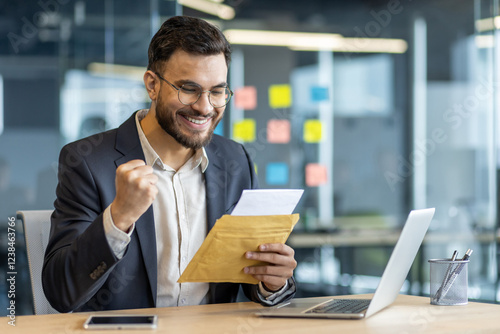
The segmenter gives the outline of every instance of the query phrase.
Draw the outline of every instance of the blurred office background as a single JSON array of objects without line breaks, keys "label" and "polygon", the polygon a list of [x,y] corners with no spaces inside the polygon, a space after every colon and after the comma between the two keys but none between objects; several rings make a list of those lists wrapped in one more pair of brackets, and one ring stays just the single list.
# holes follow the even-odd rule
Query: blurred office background
[{"label": "blurred office background", "polygon": [[[306,189],[297,209],[302,218],[288,242],[296,249],[298,296],[309,296],[373,292],[410,208],[436,207],[436,215],[402,293],[428,295],[428,259],[449,257],[456,248],[461,257],[469,247],[474,250],[469,269],[469,298],[494,303],[500,300],[497,252],[499,141],[499,2],[490,0],[359,0],[353,1],[173,0],[64,0],[14,1],[0,0],[0,314],[5,314],[7,305],[7,220],[23,209],[52,209],[59,149],[66,143],[118,125],[136,110],[149,106],[142,82],[150,39],[165,19],[181,14],[205,18],[225,31],[234,48],[229,77],[230,86],[236,93],[217,132],[245,144],[254,160],[261,188],[301,188]],[[16,314],[32,314],[30,283],[22,228],[18,222],[16,244]]]}]

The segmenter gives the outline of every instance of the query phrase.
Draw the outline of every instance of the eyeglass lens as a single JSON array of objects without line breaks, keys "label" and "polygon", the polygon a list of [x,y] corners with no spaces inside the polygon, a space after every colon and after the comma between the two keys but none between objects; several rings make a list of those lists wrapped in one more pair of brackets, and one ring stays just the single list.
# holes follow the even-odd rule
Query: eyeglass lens
[{"label": "eyeglass lens", "polygon": [[[186,105],[190,105],[196,103],[203,91],[200,86],[194,85],[185,84],[180,88],[179,93],[179,98],[180,102]],[[222,107],[226,105],[229,101],[231,97],[231,94],[229,89],[225,87],[221,87],[219,88],[215,88],[209,91],[209,100],[211,104],[215,107]]]}]

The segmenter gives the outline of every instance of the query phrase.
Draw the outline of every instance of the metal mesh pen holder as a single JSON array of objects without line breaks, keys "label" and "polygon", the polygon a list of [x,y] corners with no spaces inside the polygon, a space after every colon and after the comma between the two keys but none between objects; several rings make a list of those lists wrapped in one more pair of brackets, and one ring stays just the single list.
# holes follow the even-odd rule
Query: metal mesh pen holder
[{"label": "metal mesh pen holder", "polygon": [[467,293],[468,287],[468,264],[469,260],[458,260],[452,261],[448,259],[433,259],[428,261],[430,264],[430,302],[434,305],[464,305],[468,303],[468,297]]}]

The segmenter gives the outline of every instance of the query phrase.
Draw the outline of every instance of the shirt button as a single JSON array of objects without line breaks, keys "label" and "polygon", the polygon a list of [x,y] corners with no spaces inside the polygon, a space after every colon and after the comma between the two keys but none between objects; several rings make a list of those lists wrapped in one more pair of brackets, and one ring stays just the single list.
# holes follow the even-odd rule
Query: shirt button
[{"label": "shirt button", "polygon": [[186,299],[182,298],[184,299],[181,299],[181,304],[185,304],[186,303]]},{"label": "shirt button", "polygon": [[186,257],[184,255],[181,259],[183,262],[186,261]]}]

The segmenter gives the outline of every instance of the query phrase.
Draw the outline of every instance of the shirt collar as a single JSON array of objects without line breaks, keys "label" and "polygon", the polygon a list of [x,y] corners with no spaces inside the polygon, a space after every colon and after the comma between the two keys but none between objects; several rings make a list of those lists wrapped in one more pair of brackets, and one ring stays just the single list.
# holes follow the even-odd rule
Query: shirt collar
[{"label": "shirt collar", "polygon": [[[144,152],[146,164],[150,166],[154,166],[154,164],[158,164],[159,167],[165,170],[173,170],[172,168],[162,162],[161,158],[159,156],[150,144],[145,135],[140,124],[140,122],[147,114],[149,110],[147,109],[143,109],[138,111],[135,118],[136,122],[137,129],[139,136],[140,142]],[[195,154],[178,170],[192,170],[200,165],[202,173],[204,173],[208,166],[209,162],[208,157],[206,151],[204,147],[200,149],[196,150]]]}]

